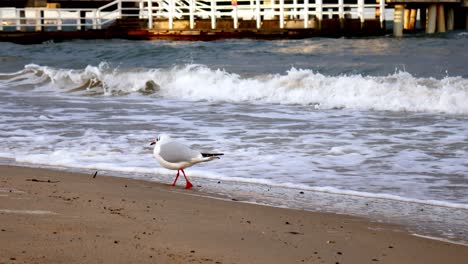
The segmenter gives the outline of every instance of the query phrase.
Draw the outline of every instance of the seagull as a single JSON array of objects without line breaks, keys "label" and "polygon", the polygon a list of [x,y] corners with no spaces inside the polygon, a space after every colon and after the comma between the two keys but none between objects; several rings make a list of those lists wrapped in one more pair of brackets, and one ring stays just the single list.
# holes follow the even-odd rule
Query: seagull
[{"label": "seagull", "polygon": [[192,166],[198,163],[210,161],[215,159],[219,159],[219,156],[223,155],[223,153],[202,153],[198,151],[192,149],[185,145],[175,141],[167,134],[162,134],[154,141],[152,141],[150,145],[154,145],[153,155],[162,167],[172,170],[177,170],[177,174],[174,181],[171,186],[175,186],[179,176],[181,170],[186,181],[186,185],[185,189],[189,189],[193,187],[192,183],[187,179],[184,169]]}]

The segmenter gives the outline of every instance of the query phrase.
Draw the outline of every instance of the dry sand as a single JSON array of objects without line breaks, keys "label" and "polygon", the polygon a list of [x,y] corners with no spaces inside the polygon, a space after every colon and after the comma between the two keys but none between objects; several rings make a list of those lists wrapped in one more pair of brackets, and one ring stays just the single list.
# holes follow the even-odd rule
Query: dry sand
[{"label": "dry sand", "polygon": [[468,263],[468,247],[444,242],[416,237],[409,234],[401,227],[370,222],[365,219],[339,215],[284,209],[202,197],[197,190],[184,190],[182,186],[174,188],[161,184],[121,178],[89,175],[58,171],[7,166],[0,166],[0,263],[286,263],[399,263],[445,263]]}]

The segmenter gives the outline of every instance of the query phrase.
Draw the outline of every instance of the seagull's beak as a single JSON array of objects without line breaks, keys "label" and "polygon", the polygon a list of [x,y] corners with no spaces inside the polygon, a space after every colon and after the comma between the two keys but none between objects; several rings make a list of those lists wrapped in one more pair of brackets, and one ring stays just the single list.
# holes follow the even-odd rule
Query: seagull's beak
[{"label": "seagull's beak", "polygon": [[156,144],[156,141],[154,141],[149,144],[152,145]]}]

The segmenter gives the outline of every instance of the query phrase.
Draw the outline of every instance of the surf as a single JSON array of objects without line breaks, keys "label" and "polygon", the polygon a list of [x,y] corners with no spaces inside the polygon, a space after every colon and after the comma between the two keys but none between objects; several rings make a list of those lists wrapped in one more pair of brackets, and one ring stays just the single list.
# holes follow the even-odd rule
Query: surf
[{"label": "surf", "polygon": [[441,79],[416,77],[409,73],[400,71],[384,76],[368,76],[357,74],[330,76],[308,69],[291,69],[282,74],[260,74],[253,76],[245,76],[220,69],[212,69],[206,65],[194,64],[181,65],[168,68],[128,68],[112,67],[103,62],[96,66],[89,65],[82,69],[66,69],[30,64],[26,65],[22,71],[11,74],[0,74],[0,84],[17,87],[29,84],[37,89],[81,95],[114,96],[139,95],[178,100],[266,104],[277,104],[310,106],[314,109],[342,109],[409,112],[443,113],[464,115],[468,114],[468,79],[448,76]]}]

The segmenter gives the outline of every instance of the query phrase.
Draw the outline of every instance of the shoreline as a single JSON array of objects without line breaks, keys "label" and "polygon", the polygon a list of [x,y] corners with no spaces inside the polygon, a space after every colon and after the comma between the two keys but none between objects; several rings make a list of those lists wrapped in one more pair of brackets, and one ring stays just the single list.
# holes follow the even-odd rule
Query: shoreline
[{"label": "shoreline", "polygon": [[[243,181],[243,178],[226,179],[216,179],[208,177],[203,177],[190,175],[190,177],[202,182],[227,182],[235,184],[263,186],[266,189],[277,188],[293,190],[299,193],[306,191],[348,197],[370,199],[392,202],[410,203],[422,206],[438,207],[443,208],[457,210],[468,210],[468,204],[448,201],[436,200],[425,200],[417,198],[412,198],[398,195],[383,193],[381,194],[363,191],[358,191],[328,187],[300,185],[295,186],[291,185],[277,184],[273,182],[266,183],[262,182]],[[14,162],[0,162],[0,166],[8,166],[24,168],[40,169],[69,172],[81,174],[86,174],[85,171],[92,173],[99,170],[99,174],[109,177],[128,178],[132,179],[158,183],[173,176],[172,174],[168,175],[159,176],[155,175],[148,178],[138,178],[126,177],[135,174],[146,174],[141,172],[122,172],[105,169],[94,169],[74,167],[65,167],[58,165],[54,165],[27,163],[18,163]],[[208,192],[204,190],[196,190],[207,194],[207,197],[218,195],[214,192]],[[260,205],[279,207],[271,204],[257,203]],[[226,196],[226,201],[231,198]],[[301,210],[301,208],[292,208]],[[159,180],[154,182],[154,179]],[[5,158],[5,160],[10,160]],[[203,187],[199,185],[198,187]]]},{"label": "shoreline", "polygon": [[[317,213],[334,214],[362,218],[369,222],[381,223],[399,226],[407,232],[413,235],[460,245],[468,246],[468,232],[465,220],[468,215],[468,211],[462,207],[455,207],[415,201],[409,198],[404,200],[375,196],[367,196],[358,194],[328,191],[277,185],[271,185],[264,183],[247,182],[228,179],[217,179],[192,176],[196,187],[188,192],[175,188],[171,191],[180,191],[186,195],[231,202],[231,201],[278,208],[283,208],[308,211]],[[137,180],[143,182],[163,185],[172,183],[172,175],[166,174],[134,172],[123,172],[103,169],[98,171],[100,177],[112,177]],[[35,164],[8,162],[2,162],[0,166],[6,166],[57,171],[88,175],[94,174],[95,169],[41,165]]]},{"label": "shoreline", "polygon": [[351,216],[274,207],[248,203],[209,198],[181,187],[172,188],[160,183],[110,176],[97,176],[94,180],[91,175],[56,170],[0,165],[0,246],[3,250],[0,263],[127,263],[131,262],[148,263],[359,263],[463,263],[468,257],[468,247],[438,240],[434,240],[413,235],[400,226],[372,222],[367,219]]}]

